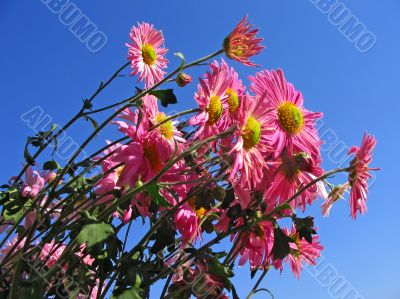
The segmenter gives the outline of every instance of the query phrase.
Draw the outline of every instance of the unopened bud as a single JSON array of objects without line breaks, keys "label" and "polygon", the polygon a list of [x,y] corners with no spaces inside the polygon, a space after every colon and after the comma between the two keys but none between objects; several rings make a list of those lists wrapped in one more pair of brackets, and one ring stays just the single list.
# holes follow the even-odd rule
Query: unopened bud
[{"label": "unopened bud", "polygon": [[179,73],[176,78],[176,82],[179,87],[183,87],[192,82],[192,77],[189,75],[185,73]]}]

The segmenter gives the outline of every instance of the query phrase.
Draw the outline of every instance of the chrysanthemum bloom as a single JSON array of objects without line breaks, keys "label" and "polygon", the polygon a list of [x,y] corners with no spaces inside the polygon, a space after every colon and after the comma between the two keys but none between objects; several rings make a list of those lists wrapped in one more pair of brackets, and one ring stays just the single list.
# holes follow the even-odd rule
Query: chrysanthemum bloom
[{"label": "chrysanthemum bloom", "polygon": [[[299,153],[291,155],[283,153],[279,161],[278,167],[273,175],[273,181],[271,185],[264,194],[264,199],[269,206],[274,206],[276,203],[281,204],[296,194],[299,188],[308,184],[323,174],[323,170],[319,166],[319,165],[304,153]],[[290,203],[293,208],[300,208],[304,211],[307,205],[311,204],[319,197],[326,199],[328,195],[325,189],[323,182],[319,181],[305,190],[294,199]]]},{"label": "chrysanthemum bloom", "polygon": [[229,36],[225,38],[223,45],[224,50],[228,58],[233,59],[245,65],[250,66],[258,66],[249,60],[249,58],[261,52],[264,47],[259,43],[264,39],[260,38],[256,38],[259,29],[252,29],[253,25],[247,21],[247,16],[245,16],[234,29]]},{"label": "chrysanthemum bloom", "polygon": [[374,136],[365,134],[363,138],[362,143],[360,148],[354,146],[349,150],[349,154],[354,154],[355,156],[353,160],[350,163],[349,183],[351,187],[350,196],[350,203],[351,217],[355,219],[358,211],[361,215],[367,211],[366,200],[367,202],[368,184],[368,180],[373,176],[370,174],[370,170],[379,170],[376,168],[369,168],[369,164],[371,163],[372,159],[372,153],[374,148],[376,144],[376,140]]},{"label": "chrysanthemum bloom", "polygon": [[192,83],[192,77],[189,75],[185,73],[179,73],[176,78],[176,82],[179,87],[184,87],[188,84]]},{"label": "chrysanthemum bloom", "polygon": [[307,153],[313,158],[319,157],[319,147],[321,143],[315,125],[315,120],[321,118],[324,114],[310,112],[303,107],[303,97],[301,92],[297,91],[291,83],[287,82],[281,70],[275,70],[271,71],[265,70],[256,74],[256,77],[250,77],[251,85],[251,90],[258,95],[265,95],[268,101],[268,105],[272,108],[268,116],[268,125],[273,128],[270,138],[275,152],[275,157],[279,157],[285,147],[290,152],[303,152]]},{"label": "chrysanthemum bloom", "polygon": [[45,184],[45,178],[42,177],[39,172],[35,171],[33,171],[32,167],[29,166],[26,171],[25,174],[26,181],[23,183],[21,192],[22,196],[35,198],[38,194],[43,188]]},{"label": "chrysanthemum bloom", "polygon": [[347,181],[346,183],[342,185],[338,185],[334,187],[333,188],[328,195],[328,197],[321,207],[323,216],[328,218],[331,209],[334,203],[338,201],[341,198],[343,198],[343,194],[349,189],[349,184]]},{"label": "chrysanthemum bloom", "polygon": [[135,75],[139,73],[139,81],[145,81],[145,88],[151,87],[156,83],[162,80],[165,73],[163,69],[167,68],[168,60],[163,57],[168,50],[164,48],[164,39],[161,31],[154,29],[153,25],[144,22],[135,26],[131,29],[130,36],[132,43],[126,43],[128,50],[128,58],[131,62],[132,71],[131,75]]},{"label": "chrysanthemum bloom", "polygon": [[[120,189],[120,188],[117,184],[120,176],[124,168],[124,164],[111,171],[110,170],[114,168],[119,164],[114,159],[114,154],[121,144],[115,144],[104,151],[104,155],[111,155],[107,158],[101,162],[102,171],[105,173],[98,183],[97,183],[95,192],[97,195],[101,195],[113,190]],[[111,203],[112,195],[106,195],[99,199],[98,203],[101,204],[106,203]],[[98,161],[102,157],[97,157],[93,160]],[[109,145],[110,143],[108,140],[107,142]]]},{"label": "chrysanthemum bloom", "polygon": [[227,99],[227,110],[224,114],[227,118],[231,120],[231,122],[227,122],[228,126],[233,121],[234,123],[238,117],[240,111],[241,103],[245,94],[245,87],[242,83],[237,72],[236,72],[232,66],[229,70],[229,74],[232,79],[232,81],[230,85],[226,91]]},{"label": "chrysanthemum bloom", "polygon": [[174,217],[174,222],[178,231],[182,234],[183,242],[185,244],[188,242],[192,243],[197,240],[198,237],[201,236],[201,230],[199,227],[199,222],[200,224],[199,218],[194,209],[187,204],[185,204],[179,208]]},{"label": "chrysanthemum bloom", "polygon": [[263,175],[263,170],[267,165],[262,155],[271,149],[267,146],[270,142],[267,136],[271,133],[269,132],[268,119],[269,111],[265,104],[265,100],[261,97],[253,97],[247,94],[243,99],[243,101],[238,122],[239,131],[237,134],[237,141],[230,152],[233,158],[233,164],[230,174],[230,178],[234,183],[238,182],[242,188],[251,188],[256,186],[261,182]]},{"label": "chrysanthemum bloom", "polygon": [[[157,126],[150,134],[149,138],[157,140],[158,152],[163,153],[165,157],[163,157],[169,159],[175,150],[175,141],[179,148],[176,150],[180,150],[182,148],[182,144],[187,141],[182,137],[183,135],[176,127],[179,121],[169,120],[166,121],[167,117],[165,113],[159,111],[157,98],[153,96],[144,96],[143,99],[143,110],[146,114],[149,121],[149,130],[153,127]],[[141,121],[146,121],[146,118]]]},{"label": "chrysanthemum bloom", "polygon": [[228,97],[227,90],[231,85],[232,79],[229,75],[229,67],[223,59],[220,65],[216,60],[210,64],[211,72],[207,72],[204,77],[199,79],[200,83],[198,86],[198,91],[195,95],[195,99],[199,106],[201,112],[193,117],[189,121],[190,125],[200,126],[193,137],[202,139],[201,140],[218,134],[222,131],[224,126],[221,122],[223,113],[228,107],[227,101]]},{"label": "chrysanthemum bloom", "polygon": [[[262,221],[256,225],[251,228],[251,230],[247,230],[237,234],[231,237],[234,243],[238,240],[237,250],[234,255],[240,254],[239,265],[244,265],[248,261],[250,261],[251,270],[252,269],[265,266],[268,262],[273,247],[274,239],[274,231],[272,223],[269,221]],[[242,225],[244,220],[239,220],[237,225]]]},{"label": "chrysanthemum bloom", "polygon": [[65,249],[67,246],[64,244],[59,245],[52,240],[50,243],[46,243],[43,247],[40,253],[39,258],[44,261],[45,261],[46,266],[50,268],[56,263],[63,253]]},{"label": "chrysanthemum bloom", "polygon": [[303,262],[311,265],[316,265],[316,260],[321,256],[321,252],[324,248],[319,242],[319,236],[313,236],[311,244],[307,242],[303,237],[301,240],[299,234],[296,230],[294,225],[290,233],[286,228],[284,231],[295,243],[289,243],[290,247],[290,253],[286,259],[290,261],[290,266],[293,273],[295,277],[299,278],[303,267]]}]

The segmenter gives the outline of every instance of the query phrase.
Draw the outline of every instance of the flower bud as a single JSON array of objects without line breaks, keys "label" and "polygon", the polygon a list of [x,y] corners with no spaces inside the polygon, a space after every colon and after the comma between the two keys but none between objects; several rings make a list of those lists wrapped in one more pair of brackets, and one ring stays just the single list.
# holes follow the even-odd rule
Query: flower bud
[{"label": "flower bud", "polygon": [[183,87],[192,82],[192,77],[189,75],[185,73],[180,73],[176,78],[176,82],[179,87]]}]

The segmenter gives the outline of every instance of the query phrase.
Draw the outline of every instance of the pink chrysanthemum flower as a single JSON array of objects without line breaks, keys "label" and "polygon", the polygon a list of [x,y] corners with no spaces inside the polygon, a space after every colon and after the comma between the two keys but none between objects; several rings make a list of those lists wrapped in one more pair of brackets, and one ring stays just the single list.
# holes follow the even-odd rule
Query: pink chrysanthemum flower
[{"label": "pink chrysanthemum flower", "polygon": [[295,243],[290,242],[290,253],[286,259],[287,262],[289,260],[291,269],[295,277],[300,278],[300,274],[303,267],[303,262],[311,265],[316,265],[316,260],[321,256],[321,252],[324,248],[319,242],[319,236],[313,236],[311,244],[307,242],[303,237],[301,240],[299,234],[296,230],[294,225],[290,233],[286,228],[284,231]]},{"label": "pink chrysanthemum flower", "polygon": [[174,217],[176,226],[178,230],[182,235],[184,243],[192,243],[201,237],[201,226],[200,228],[201,219],[209,212],[205,208],[201,207],[200,208],[196,207],[196,199],[197,198],[193,197],[186,203],[181,206],[178,210]]},{"label": "pink chrysanthemum flower", "polygon": [[236,121],[239,116],[241,104],[245,95],[245,87],[242,83],[237,72],[236,72],[232,66],[229,70],[229,74],[232,79],[232,81],[230,85],[226,91],[227,99],[227,111],[223,114],[231,121],[227,121],[227,125],[230,125],[231,123]]},{"label": "pink chrysanthemum flower", "polygon": [[350,196],[350,203],[351,217],[355,219],[358,211],[360,214],[364,214],[367,210],[366,201],[367,201],[368,185],[368,180],[373,176],[370,174],[370,170],[379,170],[376,168],[369,168],[369,164],[371,163],[372,159],[372,153],[374,148],[376,144],[376,140],[374,136],[365,133],[363,138],[362,143],[360,148],[354,146],[349,150],[349,154],[354,154],[355,156],[353,160],[350,163],[349,183],[351,187]]},{"label": "pink chrysanthemum flower", "polygon": [[26,181],[23,183],[21,192],[22,196],[27,197],[31,197],[35,198],[38,194],[44,187],[46,180],[41,176],[39,172],[33,170],[31,166],[29,166],[26,171],[25,174]]},{"label": "pink chrysanthemum flower", "polygon": [[297,91],[291,83],[287,82],[281,70],[275,70],[271,71],[265,70],[256,74],[256,76],[249,78],[251,82],[251,90],[258,95],[265,95],[268,101],[268,105],[272,108],[268,116],[268,125],[273,128],[270,138],[275,151],[275,157],[279,156],[285,147],[290,152],[306,152],[313,158],[319,157],[319,147],[321,143],[319,139],[317,131],[315,128],[315,120],[321,118],[324,114],[310,112],[303,107],[303,97],[301,92]]},{"label": "pink chrysanthemum flower", "polygon": [[[270,205],[281,204],[285,201],[293,196],[297,192],[299,188],[308,184],[315,179],[323,174],[323,170],[319,167],[317,163],[308,157],[303,153],[294,154],[289,156],[285,153],[283,153],[279,162],[278,167],[273,176],[273,181],[271,185],[264,194],[265,201]],[[325,189],[324,182],[320,181],[307,189],[289,203],[294,208],[300,207],[304,211],[307,205],[310,205],[319,197],[326,199],[328,195]]]},{"label": "pink chrysanthemum flower", "polygon": [[257,186],[261,181],[263,177],[263,171],[267,166],[263,154],[270,150],[268,146],[269,142],[268,137],[269,132],[268,119],[269,111],[265,104],[265,100],[259,96],[255,98],[247,94],[243,99],[243,101],[238,122],[239,131],[237,135],[237,141],[230,152],[233,158],[233,163],[230,175],[230,179],[235,183],[238,182],[242,188],[248,187],[249,188]]},{"label": "pink chrysanthemum flower", "polygon": [[329,217],[330,211],[334,203],[338,201],[341,198],[343,198],[343,194],[349,189],[349,184],[347,181],[346,183],[342,185],[338,185],[334,187],[333,188],[328,195],[328,196],[327,200],[323,203],[321,207],[322,211],[322,215],[325,217]]},{"label": "pink chrysanthemum flower", "polygon": [[[268,262],[270,257],[273,246],[274,240],[274,231],[272,223],[268,221],[263,221],[253,226],[250,231],[246,231],[240,234],[239,233],[231,237],[234,243],[238,238],[240,239],[237,248],[239,249],[235,252],[235,256],[236,255],[240,254],[239,265],[243,265],[249,260],[251,269],[265,266]],[[243,220],[238,221],[238,225],[243,225]]]},{"label": "pink chrysanthemum flower", "polygon": [[250,61],[249,58],[261,52],[264,47],[259,43],[264,39],[260,38],[256,38],[259,29],[252,29],[253,25],[247,21],[247,16],[245,16],[233,30],[228,37],[226,37],[223,44],[224,50],[228,58],[233,59],[245,65],[250,66],[258,66]]},{"label": "pink chrysanthemum flower", "polygon": [[[160,141],[156,144],[158,144],[158,151],[164,153],[166,157],[171,157],[171,156],[175,149],[175,142],[181,147],[186,141],[182,136],[184,135],[176,128],[178,121],[171,120],[165,121],[167,117],[165,113],[159,111],[157,98],[153,96],[144,96],[143,99],[143,111],[146,113],[150,128],[157,125],[159,126],[150,133],[150,138],[154,138]],[[160,125],[158,124],[163,123]]]},{"label": "pink chrysanthemum flower", "polygon": [[[123,169],[124,169],[124,165],[117,167],[118,163],[114,161],[114,157],[115,153],[122,144],[115,144],[104,151],[104,155],[111,155],[107,158],[101,162],[102,171],[107,174],[104,174],[97,184],[95,192],[97,195],[101,195],[113,190],[120,189],[117,185],[118,181]],[[101,198],[98,202],[100,204],[106,203],[111,203],[112,195],[106,195]],[[95,161],[101,160],[101,157],[96,157]],[[108,145],[112,142],[107,141]],[[114,168],[114,171],[109,171]]]},{"label": "pink chrysanthemum flower", "polygon": [[229,67],[223,59],[220,65],[216,60],[210,64],[211,72],[207,72],[204,77],[199,79],[200,83],[198,86],[198,91],[195,95],[195,99],[198,103],[201,112],[193,117],[189,121],[190,125],[200,126],[196,132],[193,138],[199,138],[202,140],[211,136],[221,133],[224,127],[221,122],[223,113],[228,107],[227,99],[228,99],[227,89],[230,87],[232,80],[230,73]]},{"label": "pink chrysanthemum flower", "polygon": [[53,239],[50,243],[46,243],[43,247],[41,251],[39,256],[41,260],[45,261],[46,266],[50,268],[56,263],[63,253],[65,249],[67,246],[64,244],[60,245],[56,243],[55,243]]},{"label": "pink chrysanthemum flower", "polygon": [[130,36],[132,43],[126,43],[128,50],[128,58],[131,62],[132,71],[131,75],[135,75],[139,73],[139,80],[143,81],[144,79],[146,88],[152,87],[157,82],[161,81],[165,73],[163,69],[167,68],[168,60],[163,57],[169,51],[163,47],[164,39],[161,31],[154,29],[153,25],[144,22],[135,26],[131,29]]}]

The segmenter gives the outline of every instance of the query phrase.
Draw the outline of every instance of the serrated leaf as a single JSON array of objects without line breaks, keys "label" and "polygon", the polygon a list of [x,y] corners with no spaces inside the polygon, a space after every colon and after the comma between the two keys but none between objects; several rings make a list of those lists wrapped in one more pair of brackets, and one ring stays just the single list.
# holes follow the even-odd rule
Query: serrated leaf
[{"label": "serrated leaf", "polygon": [[95,223],[93,224],[88,224],[83,226],[83,227],[77,236],[77,242],[80,244],[86,244],[87,247],[91,247],[104,241],[110,236],[114,234],[114,230],[112,226],[110,224],[104,223]]},{"label": "serrated leaf", "polygon": [[167,89],[163,90],[154,90],[149,92],[149,94],[153,95],[159,99],[163,107],[167,107],[170,104],[175,104],[177,103],[177,99],[173,91],[173,89]]}]

